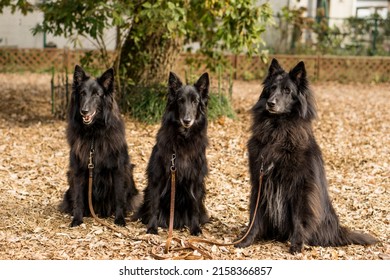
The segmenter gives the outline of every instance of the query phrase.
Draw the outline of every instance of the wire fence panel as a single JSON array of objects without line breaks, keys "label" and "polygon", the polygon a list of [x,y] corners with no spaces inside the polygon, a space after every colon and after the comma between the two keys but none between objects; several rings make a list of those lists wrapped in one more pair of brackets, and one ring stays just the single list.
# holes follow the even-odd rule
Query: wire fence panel
[{"label": "wire fence panel", "polygon": [[[282,55],[271,55],[267,63],[264,63],[258,56],[250,57],[243,55],[227,55],[225,58],[228,63],[225,70],[223,68],[220,72],[227,76],[231,75],[232,70],[233,78],[246,80],[263,79],[267,73],[269,60],[273,57],[277,58],[282,66],[287,70],[290,69],[300,61],[304,61],[310,81],[366,82],[390,82],[390,57],[372,56],[343,56],[321,55]],[[37,72],[50,72],[54,71],[61,72],[67,71],[71,72],[75,64],[80,64],[87,52],[91,58],[92,63],[90,67],[101,68],[105,68],[105,66],[98,63],[96,51],[92,52],[79,51],[73,51],[66,49],[11,49],[5,48],[0,50],[0,72],[20,72],[24,71]],[[202,62],[203,61],[201,57],[188,54],[182,54],[178,59],[171,70],[183,77],[190,79],[189,76],[198,75],[206,71],[210,71]],[[191,61],[201,61],[201,65],[195,67]],[[112,53],[109,57],[114,57]]]}]

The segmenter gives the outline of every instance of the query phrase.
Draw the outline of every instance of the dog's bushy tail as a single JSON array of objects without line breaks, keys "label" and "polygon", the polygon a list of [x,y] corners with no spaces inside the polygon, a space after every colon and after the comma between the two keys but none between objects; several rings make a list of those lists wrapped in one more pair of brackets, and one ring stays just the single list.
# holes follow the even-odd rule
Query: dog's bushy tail
[{"label": "dog's bushy tail", "polygon": [[340,226],[331,234],[323,236],[317,240],[316,245],[325,246],[343,246],[355,244],[356,245],[370,245],[378,242],[379,240],[372,236],[368,234],[356,231],[353,231],[345,227]]},{"label": "dog's bushy tail", "polygon": [[329,227],[324,230],[317,231],[313,236],[309,242],[309,245],[316,246],[321,246],[326,247],[331,246],[333,247],[351,245],[353,244],[358,245],[371,245],[377,243],[379,240],[372,236],[368,234],[356,231],[353,231],[345,227],[341,226],[335,227]]},{"label": "dog's bushy tail", "polygon": [[343,233],[344,244],[341,244],[340,246],[352,244],[361,245],[371,245],[377,243],[379,240],[372,236],[368,234],[356,231],[352,231],[346,228],[341,227],[341,230]]}]

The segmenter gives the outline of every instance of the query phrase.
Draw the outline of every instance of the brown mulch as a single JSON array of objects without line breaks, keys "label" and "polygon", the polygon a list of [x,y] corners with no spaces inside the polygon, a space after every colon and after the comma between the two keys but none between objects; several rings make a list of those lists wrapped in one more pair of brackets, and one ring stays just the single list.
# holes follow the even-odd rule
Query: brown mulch
[{"label": "brown mulch", "polygon": [[[342,223],[351,228],[373,234],[380,239],[380,243],[367,247],[355,245],[337,248],[305,247],[302,253],[295,255],[288,254],[288,244],[277,242],[259,242],[247,248],[239,249],[229,246],[220,247],[204,244],[195,244],[198,249],[172,251],[164,256],[163,249],[168,231],[160,229],[158,236],[145,234],[146,228],[142,223],[129,221],[122,235],[100,225],[90,218],[85,218],[81,227],[69,228],[71,217],[58,212],[57,207],[67,187],[66,176],[69,149],[65,139],[65,122],[52,118],[50,111],[50,76],[42,74],[0,74],[0,200],[0,259],[155,259],[154,253],[167,258],[206,259],[204,252],[216,259],[390,259],[389,207],[390,193],[390,84],[348,84],[326,83],[313,85],[319,109],[319,117],[315,124],[315,133],[324,155],[332,200]],[[237,238],[246,227],[248,220],[248,198],[250,189],[247,162],[246,143],[249,137],[250,117],[248,110],[256,101],[261,89],[260,82],[243,82],[235,81],[233,97],[237,120],[223,118],[210,123],[208,134],[211,142],[207,152],[210,171],[207,181],[206,205],[212,218],[210,223],[204,226],[202,237],[228,242]],[[141,191],[146,185],[145,170],[159,125],[144,125],[126,118],[127,138],[131,157],[136,166],[134,174],[137,186]],[[190,237],[188,230],[174,231],[174,237],[181,239],[183,244],[174,243],[173,248],[181,248]],[[107,219],[112,224],[114,219]]]}]

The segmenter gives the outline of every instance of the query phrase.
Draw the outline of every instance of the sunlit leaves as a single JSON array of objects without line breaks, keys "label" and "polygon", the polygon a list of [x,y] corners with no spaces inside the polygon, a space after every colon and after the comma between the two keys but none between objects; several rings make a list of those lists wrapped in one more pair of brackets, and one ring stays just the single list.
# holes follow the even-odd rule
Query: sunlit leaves
[{"label": "sunlit leaves", "polygon": [[16,13],[14,12],[19,11],[24,15],[26,15],[28,13],[33,11],[34,7],[32,3],[29,3],[32,1],[20,0],[1,0],[0,3],[0,14],[4,12],[3,11],[5,7],[9,7],[10,8],[12,13]]},{"label": "sunlit leaves", "polygon": [[202,10],[201,17],[199,18],[200,24],[198,24],[204,28],[194,29],[194,37],[198,39],[204,52],[208,52],[211,50],[229,51],[235,53],[245,52],[252,53],[256,53],[263,42],[261,35],[265,30],[266,26],[271,22],[272,12],[268,3],[261,5],[256,4],[255,1],[249,0],[240,1],[228,0],[223,1],[209,0],[205,0],[204,5],[198,4],[197,10]]}]

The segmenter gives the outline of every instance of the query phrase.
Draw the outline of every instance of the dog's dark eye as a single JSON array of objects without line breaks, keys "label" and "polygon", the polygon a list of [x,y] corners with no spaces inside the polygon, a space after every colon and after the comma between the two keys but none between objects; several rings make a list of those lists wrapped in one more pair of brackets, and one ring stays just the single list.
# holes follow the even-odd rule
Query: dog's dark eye
[{"label": "dog's dark eye", "polygon": [[85,91],[81,91],[80,94],[81,96],[85,96],[86,94],[86,92]]},{"label": "dog's dark eye", "polygon": [[283,91],[285,94],[290,94],[291,93],[291,89],[287,88],[284,88]]},{"label": "dog's dark eye", "polygon": [[92,93],[92,95],[101,96],[102,94],[102,92],[98,90],[93,90]]}]

